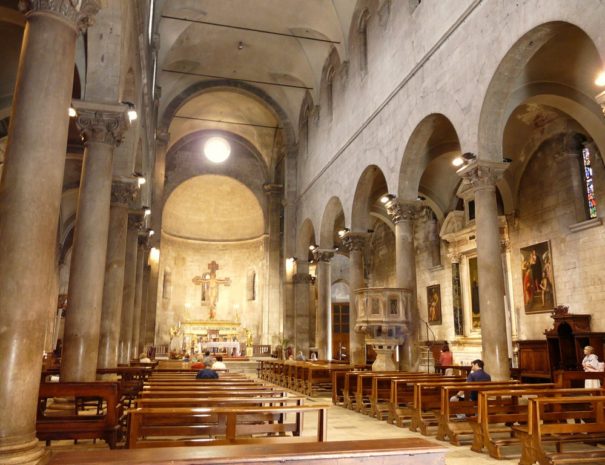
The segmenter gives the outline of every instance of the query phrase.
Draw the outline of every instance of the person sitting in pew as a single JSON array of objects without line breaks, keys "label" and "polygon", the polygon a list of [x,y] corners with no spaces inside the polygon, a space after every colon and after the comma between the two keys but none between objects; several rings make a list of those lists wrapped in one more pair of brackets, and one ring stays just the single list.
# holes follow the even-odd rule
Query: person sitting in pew
[{"label": "person sitting in pew", "polygon": [[[491,381],[491,377],[488,373],[484,371],[484,363],[481,359],[477,359],[471,362],[471,371],[467,378],[467,382],[484,382]],[[456,395],[451,397],[450,400],[452,402],[460,401],[465,399],[464,391],[459,391]],[[470,391],[470,401],[478,401],[478,391]]]},{"label": "person sitting in pew", "polygon": [[220,369],[218,370],[223,369],[223,370],[227,368],[224,362],[223,361],[223,356],[219,354],[219,355],[216,356],[216,360],[212,365],[212,369],[215,370]]},{"label": "person sitting in pew", "polygon": [[196,379],[218,379],[219,377],[218,373],[210,368],[206,367],[199,371],[196,376]]}]

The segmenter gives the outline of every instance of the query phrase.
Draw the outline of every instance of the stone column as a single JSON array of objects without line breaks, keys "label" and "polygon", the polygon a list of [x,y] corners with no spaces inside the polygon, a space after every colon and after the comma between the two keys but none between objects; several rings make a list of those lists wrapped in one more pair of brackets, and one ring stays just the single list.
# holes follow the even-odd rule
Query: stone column
[{"label": "stone column", "polygon": [[331,268],[330,261],[334,255],[334,250],[316,249],[312,252],[317,263],[318,308],[317,308],[316,331],[316,344],[319,354],[319,359],[328,360],[332,359],[332,350],[331,343],[332,339],[331,304]]},{"label": "stone column", "polygon": [[269,218],[268,223],[268,232],[267,269],[268,273],[267,280],[267,299],[268,303],[266,310],[271,312],[267,316],[268,325],[266,334],[283,333],[283,309],[281,295],[281,287],[282,265],[280,258],[280,247],[281,243],[280,230],[280,219],[281,199],[283,191],[283,186],[278,184],[263,184],[264,191],[267,196],[267,209]]},{"label": "stone column", "polygon": [[36,413],[46,321],[48,316],[49,295],[52,291],[53,273],[69,120],[67,114],[71,99],[74,69],[75,45],[79,29],[86,26],[88,17],[97,11],[90,2],[84,2],[77,8],[70,2],[52,2],[30,1],[21,3],[25,8],[27,18],[12,105],[12,112],[0,190],[0,308],[0,374],[0,464],[35,464],[44,452],[35,436]]},{"label": "stone column", "polygon": [[484,161],[475,161],[457,171],[463,178],[465,183],[470,184],[474,192],[478,274],[480,279],[479,294],[479,300],[481,312],[481,325],[483,358],[487,371],[491,374],[493,381],[510,379],[508,346],[505,328],[506,324],[504,301],[504,279],[501,258],[500,237],[495,184],[507,167],[508,163],[503,163]]},{"label": "stone column", "polygon": [[307,261],[299,260],[297,263],[297,273],[292,277],[294,285],[294,315],[293,334],[294,344],[297,349],[302,351],[307,357],[310,346],[310,313],[309,290],[311,279],[309,272],[309,265]]},{"label": "stone column", "polygon": [[141,317],[139,331],[139,341],[140,351],[142,351],[148,343],[152,343],[154,341],[148,339],[147,330],[147,326],[149,322],[148,305],[148,289],[150,274],[150,268],[147,264],[149,260],[149,247],[146,247],[145,252],[145,257],[143,266],[143,270],[141,304]]},{"label": "stone column", "polygon": [[124,107],[120,105],[92,104],[88,102],[79,102],[77,106],[78,116],[77,123],[82,132],[85,143],[84,157],[75,227],[64,334],[64,346],[61,365],[61,380],[89,382],[96,380],[104,279],[108,239],[111,194],[113,150],[116,145],[120,143],[125,125]]},{"label": "stone column", "polygon": [[343,245],[349,252],[349,287],[350,291],[349,316],[349,351],[351,364],[365,364],[365,337],[363,333],[356,332],[354,329],[357,321],[357,307],[354,292],[358,289],[365,287],[363,256],[369,234],[357,232],[347,232],[342,238]]},{"label": "stone column", "polygon": [[165,158],[170,136],[167,130],[162,128],[157,128],[156,135],[155,158],[153,176],[152,205],[151,222],[155,235],[150,238],[151,244],[157,247],[161,239],[161,224],[163,204],[163,194],[165,179]]},{"label": "stone column", "polygon": [[128,227],[126,243],[126,251],[123,293],[118,358],[118,364],[129,364],[132,353],[132,339],[134,319],[134,307],[137,259],[138,237],[142,216],[141,212],[130,212],[128,219]]},{"label": "stone column", "polygon": [[136,265],[135,291],[134,302],[133,330],[132,337],[132,356],[137,359],[141,352],[140,341],[142,337],[140,330],[142,314],[142,309],[141,307],[143,284],[144,262],[146,257],[147,233],[145,232],[138,235],[138,245]]},{"label": "stone column", "polygon": [[407,202],[401,202],[396,198],[392,198],[385,205],[388,214],[395,225],[396,259],[396,287],[408,289],[412,292],[411,305],[406,314],[408,332],[403,343],[399,348],[399,361],[400,369],[406,371],[416,371],[419,363],[417,346],[419,329],[419,317],[416,292],[416,268],[414,242],[414,221],[419,205],[417,201]]},{"label": "stone column", "polygon": [[156,260],[152,255],[153,249],[151,249],[149,256],[149,275],[147,289],[146,327],[146,334],[145,338],[147,342],[153,343],[155,346],[156,340],[156,330],[157,308],[158,287],[159,279],[159,260]]},{"label": "stone column", "polygon": [[103,295],[103,301],[99,347],[98,368],[110,368],[117,367],[123,292],[128,218],[128,209],[136,194],[136,185],[132,182],[114,182],[112,188],[112,201],[110,209],[110,221]]}]

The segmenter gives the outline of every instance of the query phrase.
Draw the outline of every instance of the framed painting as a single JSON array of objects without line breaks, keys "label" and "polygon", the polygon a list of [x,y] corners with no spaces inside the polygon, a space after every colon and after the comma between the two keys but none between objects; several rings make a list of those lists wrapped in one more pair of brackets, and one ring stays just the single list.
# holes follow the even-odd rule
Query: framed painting
[{"label": "framed painting", "polygon": [[546,241],[520,249],[521,253],[521,271],[523,295],[524,307],[526,313],[537,313],[550,312],[556,306],[554,278],[550,242]]},{"label": "framed painting", "polygon": [[440,285],[438,284],[437,285],[427,286],[428,321],[430,325],[440,325],[442,322],[441,301],[440,294]]}]

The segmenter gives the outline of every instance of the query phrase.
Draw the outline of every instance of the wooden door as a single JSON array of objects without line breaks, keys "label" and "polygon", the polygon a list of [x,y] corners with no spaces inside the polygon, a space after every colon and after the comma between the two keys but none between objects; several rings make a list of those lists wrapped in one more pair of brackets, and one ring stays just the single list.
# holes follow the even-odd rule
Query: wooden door
[{"label": "wooden door", "polygon": [[349,325],[349,302],[344,303],[332,303],[332,358],[336,360],[349,360],[349,334],[350,330]]}]

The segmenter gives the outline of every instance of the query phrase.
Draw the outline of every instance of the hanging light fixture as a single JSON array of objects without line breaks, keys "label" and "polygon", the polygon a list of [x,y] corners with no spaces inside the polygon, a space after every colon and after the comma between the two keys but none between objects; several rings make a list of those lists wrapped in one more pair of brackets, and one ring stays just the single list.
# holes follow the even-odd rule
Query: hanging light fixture
[{"label": "hanging light fixture", "polygon": [[218,136],[214,136],[207,139],[204,145],[204,154],[208,160],[214,163],[221,163],[225,161],[230,156],[231,148],[229,142],[225,138]]}]

